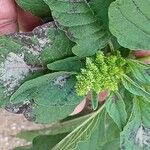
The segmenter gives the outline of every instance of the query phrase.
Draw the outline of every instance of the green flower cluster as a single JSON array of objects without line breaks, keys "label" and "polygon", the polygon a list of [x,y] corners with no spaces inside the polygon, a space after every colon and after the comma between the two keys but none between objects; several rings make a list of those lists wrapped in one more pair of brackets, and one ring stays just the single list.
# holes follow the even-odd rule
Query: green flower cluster
[{"label": "green flower cluster", "polygon": [[97,93],[101,92],[102,90],[106,90],[117,91],[118,89],[118,84],[120,81],[122,77],[122,75],[126,73],[126,69],[127,65],[126,60],[122,57],[121,57],[120,53],[118,53],[115,55],[105,56],[102,52],[98,52],[100,53],[97,53],[96,58],[86,58],[86,68],[82,69],[81,68],[81,73],[77,75],[77,81],[76,88],[78,95],[86,95],[89,91],[93,90]]}]

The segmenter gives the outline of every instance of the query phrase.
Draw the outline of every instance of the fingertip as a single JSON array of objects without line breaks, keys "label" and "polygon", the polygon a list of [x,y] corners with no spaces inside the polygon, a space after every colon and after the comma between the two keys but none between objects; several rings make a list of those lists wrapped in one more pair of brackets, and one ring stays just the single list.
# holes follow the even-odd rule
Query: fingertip
[{"label": "fingertip", "polygon": [[104,102],[108,96],[109,95],[109,91],[107,90],[103,90],[105,91],[101,91],[99,95],[99,100],[100,102]]},{"label": "fingertip", "polygon": [[71,116],[78,114],[83,110],[86,104],[86,97],[74,110],[70,115]]},{"label": "fingertip", "polygon": [[138,58],[140,58],[145,57],[150,55],[150,51],[146,50],[138,50],[134,52],[133,51],[134,56]]},{"label": "fingertip", "polygon": [[29,12],[25,11],[21,8],[18,6],[17,5],[18,19],[19,29],[24,32],[32,31],[35,27],[40,25],[44,22],[42,22],[41,18],[40,18],[36,16],[35,16]]},{"label": "fingertip", "polygon": [[0,0],[0,35],[12,33],[12,32],[16,32],[18,27],[17,24],[17,13],[16,6],[14,0]]}]

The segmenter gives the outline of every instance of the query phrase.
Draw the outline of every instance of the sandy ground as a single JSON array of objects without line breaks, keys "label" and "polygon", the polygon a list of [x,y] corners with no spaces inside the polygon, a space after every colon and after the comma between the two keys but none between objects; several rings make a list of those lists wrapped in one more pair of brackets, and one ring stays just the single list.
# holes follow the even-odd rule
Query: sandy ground
[{"label": "sandy ground", "polygon": [[12,150],[14,147],[21,146],[28,144],[30,144],[31,143],[26,143],[26,141],[16,138],[13,136],[15,135],[22,130],[31,130],[46,127],[42,125],[38,125],[28,121],[21,115],[16,115],[8,112],[4,110],[0,109],[0,150]]}]

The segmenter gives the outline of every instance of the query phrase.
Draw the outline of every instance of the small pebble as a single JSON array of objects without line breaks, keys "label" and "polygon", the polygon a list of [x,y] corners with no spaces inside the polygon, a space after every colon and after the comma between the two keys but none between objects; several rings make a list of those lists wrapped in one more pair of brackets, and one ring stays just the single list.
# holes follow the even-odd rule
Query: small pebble
[{"label": "small pebble", "polygon": [[32,143],[28,142],[28,144],[26,141],[18,138],[13,137],[22,130],[31,130],[43,128],[49,126],[39,125],[35,124],[26,120],[22,115],[18,115],[10,113],[4,110],[0,109],[0,121],[1,119],[0,128],[0,150],[13,150],[13,148],[20,146],[28,145]]}]

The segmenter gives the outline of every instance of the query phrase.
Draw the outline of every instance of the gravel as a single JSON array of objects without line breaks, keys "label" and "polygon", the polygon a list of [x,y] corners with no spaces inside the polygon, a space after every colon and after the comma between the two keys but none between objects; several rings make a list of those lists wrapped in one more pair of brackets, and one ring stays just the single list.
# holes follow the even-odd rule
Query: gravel
[{"label": "gravel", "polygon": [[14,136],[22,130],[29,130],[38,129],[46,127],[47,126],[35,124],[26,120],[22,115],[14,114],[8,112],[4,110],[0,109],[0,141],[0,150],[11,150],[16,147],[21,146],[28,145],[32,143],[28,143],[24,140],[19,139]]}]

